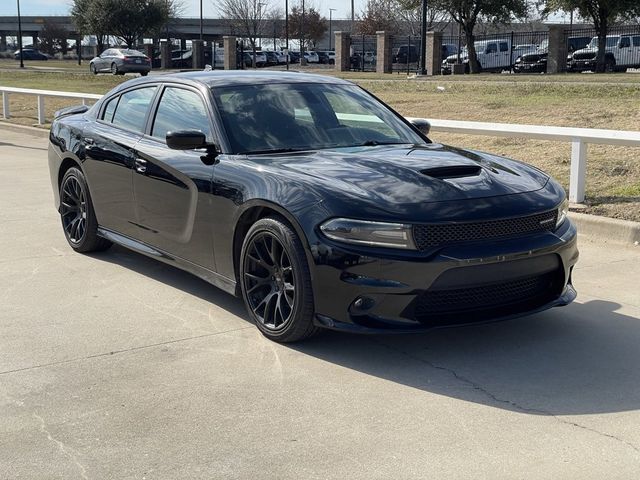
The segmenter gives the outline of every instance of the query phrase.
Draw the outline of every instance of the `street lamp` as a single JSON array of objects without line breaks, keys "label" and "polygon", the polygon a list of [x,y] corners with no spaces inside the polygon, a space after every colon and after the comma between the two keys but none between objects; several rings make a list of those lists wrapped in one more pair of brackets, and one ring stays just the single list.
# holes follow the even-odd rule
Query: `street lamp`
[{"label": "street lamp", "polygon": [[300,27],[300,59],[299,61],[301,65],[305,65],[304,48],[304,34],[305,12],[305,4],[304,0],[302,0],[301,26]]},{"label": "street lamp", "polygon": [[331,51],[332,49],[332,12],[338,10],[330,7],[329,12],[330,10],[329,28],[330,46],[329,50]]},{"label": "street lamp", "polygon": [[200,40],[203,40],[203,0],[200,0]]},{"label": "street lamp", "polygon": [[288,12],[288,0],[285,0],[285,40],[286,62],[286,69],[289,70],[289,24],[288,19],[289,21]]},{"label": "street lamp", "polygon": [[420,75],[427,75],[426,62],[426,55],[427,23],[427,0],[422,0],[422,10],[421,43],[421,54],[420,61],[421,59],[420,70]]},{"label": "street lamp", "polygon": [[18,23],[18,45],[20,60],[20,68],[24,68],[23,54],[22,35],[21,23],[20,4],[20,0],[17,0]]}]

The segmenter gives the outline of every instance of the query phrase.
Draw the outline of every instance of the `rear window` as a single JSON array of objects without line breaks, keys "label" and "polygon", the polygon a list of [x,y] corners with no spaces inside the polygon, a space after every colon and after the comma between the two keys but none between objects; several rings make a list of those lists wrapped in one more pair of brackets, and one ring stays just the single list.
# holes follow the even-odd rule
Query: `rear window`
[{"label": "rear window", "polygon": [[633,46],[636,47],[640,47],[640,36],[635,36],[637,37],[633,37]]},{"label": "rear window", "polygon": [[129,91],[121,95],[112,122],[113,124],[132,131],[141,133],[144,131],[146,116],[157,87],[153,86]]}]

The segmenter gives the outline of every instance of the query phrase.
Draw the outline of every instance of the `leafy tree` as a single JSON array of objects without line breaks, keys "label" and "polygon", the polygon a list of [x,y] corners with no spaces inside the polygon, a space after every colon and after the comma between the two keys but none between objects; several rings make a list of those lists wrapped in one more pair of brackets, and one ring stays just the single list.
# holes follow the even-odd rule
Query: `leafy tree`
[{"label": "leafy tree", "polygon": [[481,19],[492,22],[506,22],[515,17],[521,18],[526,14],[527,8],[526,0],[436,0],[434,3],[436,8],[447,11],[455,22],[459,24],[465,37],[468,53],[470,72],[477,73],[481,70],[474,44],[475,39],[474,32],[475,27]]},{"label": "leafy tree", "polygon": [[317,10],[313,7],[305,8],[304,13],[304,23],[303,20],[303,12],[300,5],[294,5],[289,14],[289,25],[291,36],[299,39],[300,43],[301,53],[311,47],[315,48],[315,46],[324,36],[328,29],[328,23],[326,18],[321,16]]},{"label": "leafy tree", "polygon": [[386,31],[394,34],[398,33],[398,15],[397,2],[394,0],[368,0],[365,8],[358,17],[357,29],[358,33],[366,35],[373,35],[378,31]]},{"label": "leafy tree", "polygon": [[640,0],[547,0],[545,8],[546,13],[560,10],[567,11],[577,10],[581,17],[592,19],[598,38],[598,52],[596,58],[596,71],[601,72],[605,71],[606,63],[605,59],[606,49],[606,37],[610,27],[617,22],[626,19],[631,19],[640,14]]},{"label": "leafy tree", "polygon": [[269,11],[269,0],[220,0],[219,7],[224,19],[228,19],[236,31],[243,37],[249,40],[253,53],[252,59],[255,68],[257,39],[261,37],[265,26],[264,20],[267,18]]},{"label": "leafy tree", "polygon": [[106,12],[100,6],[98,1],[94,0],[74,0],[71,12],[72,17],[78,31],[83,34],[91,35],[95,35],[97,40],[98,54],[104,50],[109,31],[108,32],[107,17]]},{"label": "leafy tree", "polygon": [[45,20],[42,28],[39,34],[39,48],[45,53],[53,55],[59,51],[66,55],[67,50],[67,43],[68,31],[60,24]]}]

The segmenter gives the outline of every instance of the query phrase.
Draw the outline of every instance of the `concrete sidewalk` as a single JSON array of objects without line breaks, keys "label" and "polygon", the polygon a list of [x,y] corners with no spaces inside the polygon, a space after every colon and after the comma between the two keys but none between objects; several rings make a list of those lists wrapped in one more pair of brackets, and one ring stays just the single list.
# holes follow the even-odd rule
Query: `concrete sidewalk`
[{"label": "concrete sidewalk", "polygon": [[370,337],[328,333],[301,345],[281,346],[264,339],[248,321],[242,302],[187,274],[118,247],[97,255],[74,254],[66,243],[53,205],[46,158],[46,139],[0,129],[0,479],[94,478],[99,479],[255,478],[304,479],[636,478],[640,465],[640,250],[581,241],[581,259],[573,274],[579,297],[571,306],[501,324],[436,331],[426,335]]}]

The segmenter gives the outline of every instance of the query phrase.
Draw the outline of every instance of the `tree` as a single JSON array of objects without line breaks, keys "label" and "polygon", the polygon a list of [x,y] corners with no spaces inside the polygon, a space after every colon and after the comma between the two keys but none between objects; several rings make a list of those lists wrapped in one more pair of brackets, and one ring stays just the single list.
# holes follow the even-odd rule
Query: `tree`
[{"label": "tree", "polygon": [[592,20],[598,37],[598,50],[596,58],[596,72],[604,72],[606,68],[606,37],[610,26],[619,21],[626,19],[631,19],[635,16],[640,15],[640,1],[636,0],[550,0],[546,2],[545,11],[547,13],[560,10],[567,11],[577,10],[580,16],[584,18],[588,18]]},{"label": "tree", "polygon": [[394,34],[398,33],[398,12],[396,0],[368,0],[365,8],[358,17],[358,22],[357,27],[358,33],[365,35],[374,35],[378,31],[386,31]]},{"label": "tree", "polygon": [[[366,7],[358,17],[358,33],[372,35],[379,31],[388,31],[395,34],[419,35],[421,27],[421,0],[368,0]],[[447,12],[433,8],[427,8],[427,30],[445,29],[449,16]]]},{"label": "tree", "polygon": [[269,0],[221,0],[219,7],[223,18],[228,19],[239,34],[249,40],[253,52],[252,59],[255,68],[257,39],[261,37],[265,25],[264,21],[267,17],[269,12]]},{"label": "tree", "polygon": [[[305,8],[304,13],[300,5],[295,5],[291,10],[289,17],[289,24],[291,36],[299,39],[301,52],[305,51],[310,46],[314,48],[317,43],[324,37],[328,29],[327,19],[321,16],[316,8],[312,7]],[[304,14],[304,23],[303,20],[303,12]]]},{"label": "tree", "polygon": [[[397,12],[400,29],[411,35],[419,35],[421,27],[422,0],[394,0],[398,7]],[[448,12],[436,6],[431,5],[427,10],[427,31],[436,30],[443,31],[450,22],[450,16]],[[427,3],[429,5],[433,2]]]},{"label": "tree", "polygon": [[465,37],[468,55],[470,71],[472,73],[480,73],[481,67],[478,61],[474,43],[475,41],[474,30],[480,19],[492,22],[507,22],[515,17],[518,18],[525,16],[527,9],[526,0],[437,0],[433,3],[439,8],[447,11],[453,20],[460,25]]},{"label": "tree", "polygon": [[63,55],[67,53],[67,43],[68,31],[60,24],[45,20],[42,28],[39,34],[39,48],[45,53],[53,55],[59,51],[61,51]]},{"label": "tree", "polygon": [[104,39],[107,35],[114,35],[118,37],[130,48],[134,47],[137,41],[142,38],[144,34],[158,29],[167,23],[169,19],[179,9],[179,3],[174,0],[74,0],[74,5],[72,9],[72,15],[76,24],[80,31],[86,34],[95,34],[98,38],[98,46],[102,50]]}]

